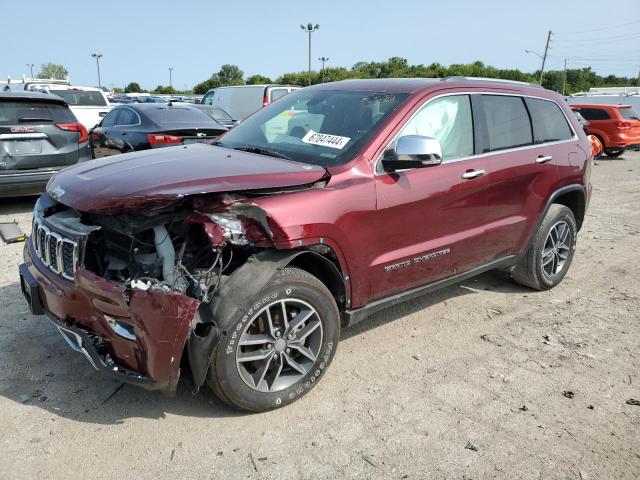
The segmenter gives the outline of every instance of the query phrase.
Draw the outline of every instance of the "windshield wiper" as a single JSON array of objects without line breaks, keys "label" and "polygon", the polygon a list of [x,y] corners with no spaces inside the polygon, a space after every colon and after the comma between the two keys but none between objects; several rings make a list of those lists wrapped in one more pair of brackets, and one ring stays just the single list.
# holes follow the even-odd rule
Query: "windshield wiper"
[{"label": "windshield wiper", "polygon": [[235,150],[259,154],[280,158],[292,161],[295,161],[290,157],[277,151],[261,147],[250,145],[244,145],[237,147],[227,147]]}]

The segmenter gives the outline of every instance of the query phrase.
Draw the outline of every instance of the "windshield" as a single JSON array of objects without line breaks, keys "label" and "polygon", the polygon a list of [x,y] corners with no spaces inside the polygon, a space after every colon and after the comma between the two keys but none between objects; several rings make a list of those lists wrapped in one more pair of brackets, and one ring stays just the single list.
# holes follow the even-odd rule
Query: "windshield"
[{"label": "windshield", "polygon": [[271,151],[299,162],[320,165],[324,167],[340,165],[349,161],[375,132],[386,118],[407,98],[408,94],[313,89],[294,92],[281,98],[276,102],[259,111],[226,134],[218,144],[223,147],[243,149],[250,148]]},{"label": "windshield", "polygon": [[101,93],[97,91],[65,90],[51,90],[51,93],[63,98],[70,106],[103,106],[107,105],[106,101]]}]

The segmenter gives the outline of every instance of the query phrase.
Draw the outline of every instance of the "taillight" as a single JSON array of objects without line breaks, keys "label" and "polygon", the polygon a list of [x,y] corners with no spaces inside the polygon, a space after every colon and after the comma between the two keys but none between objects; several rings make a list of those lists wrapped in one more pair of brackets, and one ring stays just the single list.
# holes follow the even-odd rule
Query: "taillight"
[{"label": "taillight", "polygon": [[82,124],[78,123],[66,123],[62,124],[56,124],[57,127],[63,130],[68,131],[77,132],[81,134],[76,142],[81,143],[88,141],[88,132],[86,128]]},{"label": "taillight", "polygon": [[631,128],[631,124],[630,122],[622,121],[618,121],[617,126],[618,130],[619,129],[625,130]]},{"label": "taillight", "polygon": [[183,137],[165,134],[148,134],[147,136],[148,140],[151,145],[160,145],[175,144],[183,142]]},{"label": "taillight", "polygon": [[266,94],[263,98],[263,107],[265,107],[265,106],[269,105],[269,98]]}]

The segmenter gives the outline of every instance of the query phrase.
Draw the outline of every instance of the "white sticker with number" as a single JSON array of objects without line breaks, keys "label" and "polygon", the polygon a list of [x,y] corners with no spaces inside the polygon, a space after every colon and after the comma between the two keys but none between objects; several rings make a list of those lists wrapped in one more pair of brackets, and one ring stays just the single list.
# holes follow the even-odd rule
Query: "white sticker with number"
[{"label": "white sticker with number", "polygon": [[304,143],[323,146],[338,149],[343,149],[346,144],[350,141],[350,137],[346,137],[319,133],[310,129],[302,139]]}]

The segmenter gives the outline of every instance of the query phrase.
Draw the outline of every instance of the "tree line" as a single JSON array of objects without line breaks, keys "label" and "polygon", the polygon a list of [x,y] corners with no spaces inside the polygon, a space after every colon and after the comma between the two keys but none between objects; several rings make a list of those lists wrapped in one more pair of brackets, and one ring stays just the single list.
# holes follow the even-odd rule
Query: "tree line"
[{"label": "tree line", "polygon": [[[410,65],[406,59],[399,57],[393,57],[385,62],[358,62],[350,68],[340,67],[328,67],[321,71],[311,71],[311,84],[322,83],[323,79],[328,82],[349,79],[357,79],[407,77],[439,78],[453,76],[484,77],[538,83],[540,71],[530,72],[523,72],[517,69],[501,69],[476,61],[470,64],[454,64],[447,66],[438,63]],[[637,84],[637,78],[612,75],[602,76],[592,71],[590,67],[566,70],[566,82],[563,70],[549,70],[544,73],[542,83],[545,88],[559,92],[563,92],[563,82],[565,94],[570,94],[588,90],[593,87],[620,86],[633,86]],[[219,72],[214,73],[211,77],[195,86],[192,92],[201,94],[212,88],[221,86],[251,84],[272,83],[271,79],[262,75],[252,75],[245,80],[243,71],[237,66],[228,64],[222,66]],[[308,85],[308,71],[284,73],[275,79],[274,83],[304,86]]]},{"label": "tree line", "polygon": [[[321,71],[311,71],[311,84],[322,83],[323,79],[327,82],[358,78],[366,79],[373,78],[414,77],[437,78],[453,76],[487,77],[537,83],[541,72],[523,72],[517,69],[501,69],[476,61],[470,64],[454,64],[447,66],[438,63],[410,65],[406,59],[399,57],[393,57],[385,62],[358,62],[350,68],[342,67],[328,67]],[[145,90],[136,82],[131,82],[124,89],[114,88],[115,92],[136,93],[146,92],[160,94],[190,93],[203,94],[209,89],[224,86],[261,84],[272,83],[306,86],[308,82],[308,71],[286,73],[274,79],[259,74],[255,74],[245,78],[244,73],[237,65],[226,64],[208,78],[194,86],[193,91],[179,91],[170,86],[158,85],[154,90]],[[588,90],[593,87],[634,86],[638,84],[637,78],[612,75],[601,76],[588,67],[574,69],[567,69],[566,74],[561,70],[551,70],[544,72],[542,84],[545,88],[559,92],[570,94]],[[42,78],[66,78],[68,73],[64,66],[50,63],[43,65],[38,76]]]}]

